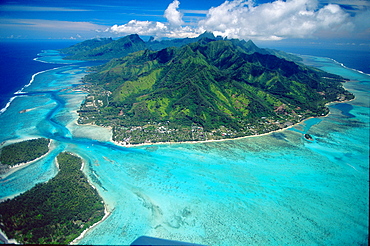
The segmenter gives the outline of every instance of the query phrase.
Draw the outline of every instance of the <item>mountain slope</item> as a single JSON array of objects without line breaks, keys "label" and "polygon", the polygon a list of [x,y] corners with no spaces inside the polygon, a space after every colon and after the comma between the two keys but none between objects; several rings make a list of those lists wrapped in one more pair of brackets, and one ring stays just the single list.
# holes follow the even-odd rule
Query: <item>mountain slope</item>
[{"label": "mountain slope", "polygon": [[59,50],[61,53],[67,55],[72,56],[77,54],[86,52],[96,48],[107,44],[113,42],[113,39],[109,38],[100,38],[96,39],[86,40],[80,43],[78,43],[69,47],[62,49]]},{"label": "mountain slope", "polygon": [[73,55],[65,57],[65,59],[80,60],[109,60],[116,57],[122,57],[127,55],[133,52],[146,49],[147,47],[144,41],[136,34],[132,34],[119,39],[114,41],[102,42],[101,45],[97,45],[96,46],[97,42],[91,43],[94,44],[89,46],[91,48],[78,51],[79,52],[74,52],[74,50],[68,49],[64,49],[62,53],[70,53]]},{"label": "mountain slope", "polygon": [[172,47],[179,47],[192,43],[197,42],[202,39],[215,40],[222,40],[222,37],[216,37],[210,32],[204,32],[204,33],[194,38],[171,39],[167,40],[162,40],[158,41],[151,38],[147,43],[148,48],[151,50],[158,51],[165,48]]},{"label": "mountain slope", "polygon": [[[101,123],[110,124],[105,119],[114,119],[114,124],[123,126],[134,125],[143,127],[149,122],[170,122],[179,128],[195,125],[210,133],[223,128],[240,135],[247,135],[252,133],[250,126],[262,118],[268,119],[269,123],[279,121],[294,123],[305,117],[321,115],[328,113],[325,103],[335,100],[340,97],[349,99],[353,96],[341,87],[340,77],[300,65],[268,54],[250,53],[250,49],[240,42],[229,40],[209,41],[205,42],[200,41],[178,48],[167,48],[156,52],[147,50],[137,52],[125,57],[113,60],[99,68],[96,73],[88,75],[85,80],[110,92],[109,104],[100,109]],[[268,129],[283,127],[280,123],[269,127]]]}]

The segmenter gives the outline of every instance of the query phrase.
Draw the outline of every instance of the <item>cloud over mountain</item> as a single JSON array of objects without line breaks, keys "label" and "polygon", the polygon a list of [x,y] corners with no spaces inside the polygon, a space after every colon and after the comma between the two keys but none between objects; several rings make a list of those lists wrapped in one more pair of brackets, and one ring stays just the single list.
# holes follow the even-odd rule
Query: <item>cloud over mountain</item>
[{"label": "cloud over mountain", "polygon": [[176,38],[195,37],[199,34],[196,30],[189,26],[182,26],[185,22],[182,20],[183,14],[177,10],[179,7],[180,2],[178,0],[174,0],[167,8],[164,13],[164,17],[167,19],[167,23],[152,21],[146,21],[130,20],[127,24],[121,25],[114,25],[106,30],[116,33],[131,34],[135,33],[141,35],[155,36],[159,38],[164,37]]},{"label": "cloud over mountain", "polygon": [[348,20],[349,15],[342,10],[338,5],[330,4],[318,9],[318,4],[316,0],[289,0],[285,2],[280,0],[270,3],[254,6],[249,2],[245,2],[241,0],[237,0],[230,2],[226,2],[215,8],[210,9],[206,19],[200,21],[198,25],[207,30],[211,30],[216,34],[233,38],[277,39],[311,37],[317,32],[323,30],[332,31],[351,28],[351,24]]},{"label": "cloud over mountain", "polygon": [[178,10],[180,3],[178,0],[174,0],[163,13],[168,22],[143,21],[133,20],[123,25],[115,25],[106,30],[116,33],[122,34],[137,33],[140,35],[150,35],[158,37],[193,37],[205,31],[209,31],[224,37],[246,39],[273,40],[278,40],[288,38],[304,38],[320,36],[325,32],[326,36],[341,32],[350,31],[354,29],[354,25],[353,18],[337,4],[328,4],[320,7],[317,0],[278,0],[268,3],[257,5],[252,1],[240,0],[226,1],[219,6],[209,9],[205,17],[200,20],[196,23],[191,25],[184,22],[182,12]]}]

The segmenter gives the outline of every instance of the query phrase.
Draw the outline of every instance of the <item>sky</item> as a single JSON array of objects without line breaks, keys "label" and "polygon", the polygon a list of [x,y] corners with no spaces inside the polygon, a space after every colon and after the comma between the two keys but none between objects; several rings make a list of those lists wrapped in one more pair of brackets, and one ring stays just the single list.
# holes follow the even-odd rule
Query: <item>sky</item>
[{"label": "sky", "polygon": [[206,31],[212,32],[217,36],[265,42],[280,42],[284,41],[307,42],[331,41],[337,43],[370,46],[370,0],[213,0],[138,0],[132,1],[120,0],[0,0],[0,39],[73,39],[82,40],[99,37],[111,37],[116,38],[136,33],[143,37],[155,36],[156,39],[194,37]]}]

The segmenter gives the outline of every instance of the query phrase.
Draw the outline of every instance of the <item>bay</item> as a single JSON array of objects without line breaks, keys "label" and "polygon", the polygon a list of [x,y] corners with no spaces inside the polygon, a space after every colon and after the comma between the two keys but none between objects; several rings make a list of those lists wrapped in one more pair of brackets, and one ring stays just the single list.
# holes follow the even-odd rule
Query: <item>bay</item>
[{"label": "bay", "polygon": [[[332,103],[328,117],[309,119],[291,128],[263,136],[217,142],[189,144],[173,144],[151,145],[129,148],[114,145],[111,141],[110,129],[93,126],[76,125],[77,110],[87,93],[77,89],[81,82],[80,78],[85,75],[89,64],[83,63],[72,63],[44,71],[34,76],[34,81],[17,96],[5,112],[0,115],[0,142],[12,142],[41,136],[52,139],[52,152],[38,161],[0,177],[0,199],[11,198],[31,188],[37,183],[46,181],[56,175],[55,156],[62,151],[70,151],[82,157],[85,162],[84,171],[102,196],[111,214],[106,220],[90,230],[76,243],[83,244],[129,244],[138,237],[143,235],[209,245],[256,245],[317,244],[352,245],[367,244],[368,229],[369,181],[369,102],[370,76],[344,67],[330,59],[303,55],[305,63],[351,79],[344,87],[357,95],[355,100],[341,104]],[[62,58],[54,51],[45,51],[38,60],[60,63]],[[308,132],[315,140],[309,141],[303,137]]]}]

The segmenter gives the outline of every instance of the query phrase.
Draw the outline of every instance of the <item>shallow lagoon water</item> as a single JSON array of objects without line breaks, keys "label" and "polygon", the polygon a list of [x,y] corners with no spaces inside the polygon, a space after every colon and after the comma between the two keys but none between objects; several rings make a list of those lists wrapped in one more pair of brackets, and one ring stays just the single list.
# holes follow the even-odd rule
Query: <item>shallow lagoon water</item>
[{"label": "shallow lagoon water", "polygon": [[[16,97],[9,108],[0,117],[0,141],[14,142],[23,139],[41,136],[53,139],[53,150],[46,157],[2,178],[0,182],[0,198],[12,197],[30,188],[39,182],[44,182],[56,174],[54,159],[60,151],[71,151],[81,156],[85,161],[84,171],[100,192],[111,213],[107,219],[91,230],[77,244],[129,244],[138,237],[144,235],[209,245],[352,245],[367,244],[368,229],[369,181],[369,102],[370,76],[343,67],[327,58],[306,57],[306,62],[328,71],[342,75],[353,80],[344,86],[355,93],[356,99],[341,106],[333,104],[329,116],[307,120],[289,129],[262,136],[226,141],[191,144],[173,144],[151,145],[128,148],[117,146],[109,141],[111,136],[109,129],[92,126],[80,126],[75,123],[79,106],[86,94],[72,89],[80,83],[80,78],[86,73],[84,63],[74,63],[38,74],[31,85],[24,89],[24,95]],[[49,52],[44,59],[48,62],[61,62],[57,53]],[[303,133],[309,133],[315,140],[309,141],[304,138]],[[18,113],[25,109],[33,109],[24,113]]]}]

